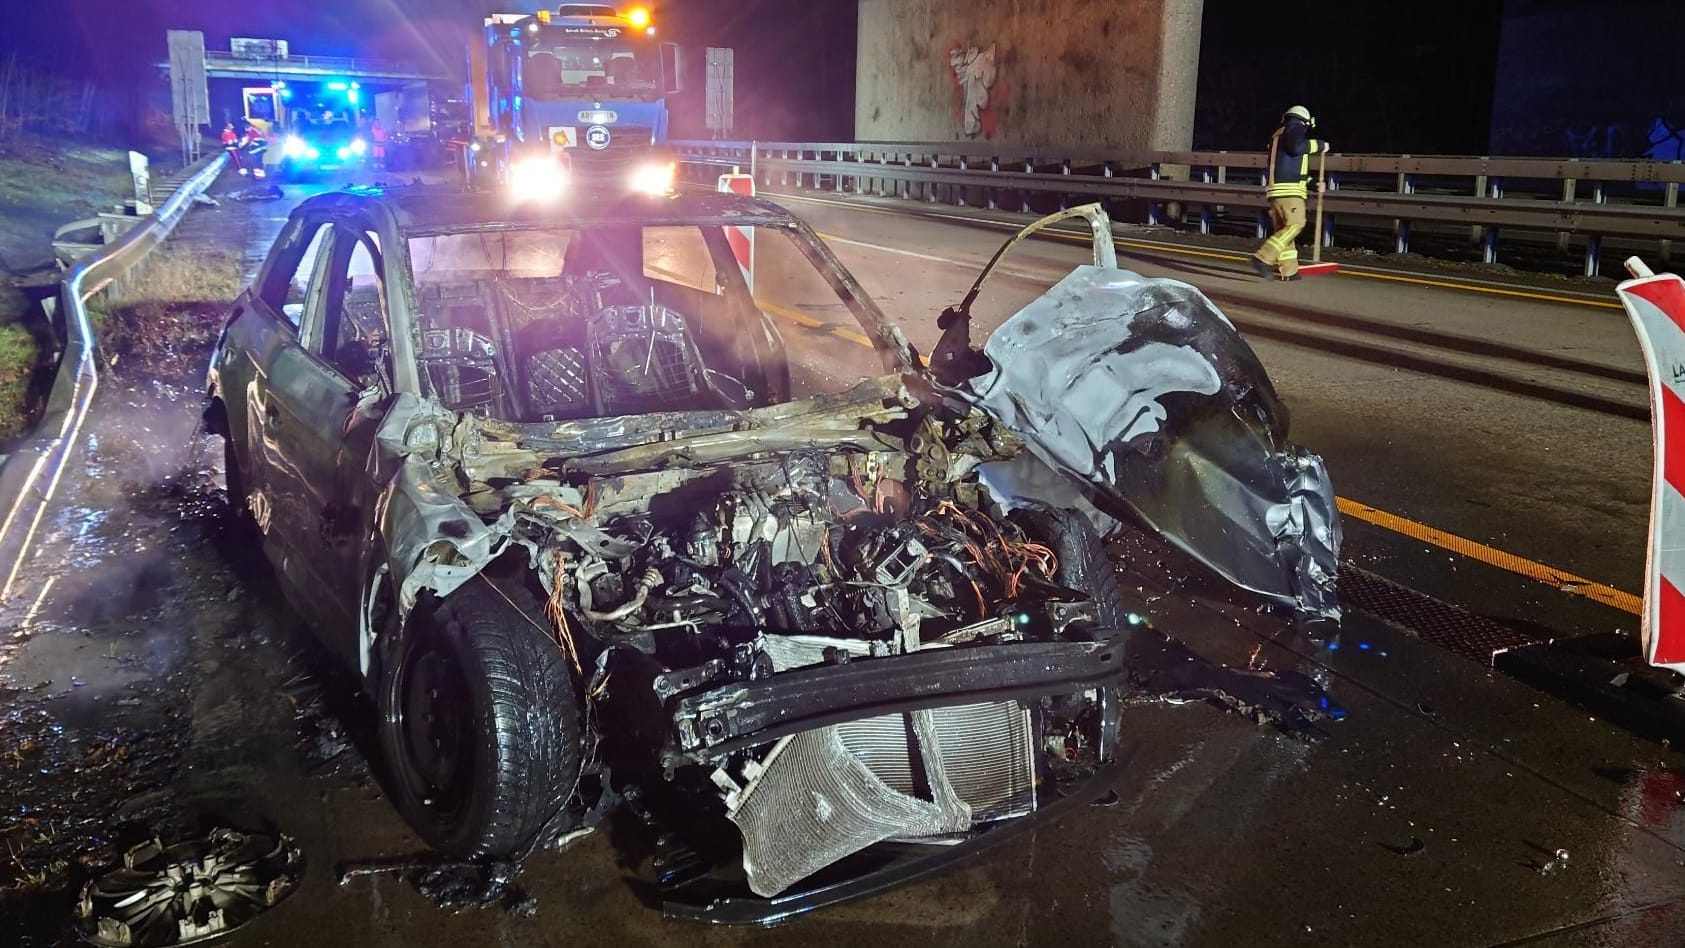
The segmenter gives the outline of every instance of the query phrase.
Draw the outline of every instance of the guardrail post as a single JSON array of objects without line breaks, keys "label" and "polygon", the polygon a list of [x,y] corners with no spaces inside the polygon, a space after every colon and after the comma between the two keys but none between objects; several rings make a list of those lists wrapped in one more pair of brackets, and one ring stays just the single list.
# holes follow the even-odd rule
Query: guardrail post
[{"label": "guardrail post", "polygon": [[1598,275],[1599,269],[1599,255],[1601,247],[1601,235],[1591,234],[1587,238],[1583,275],[1587,277],[1594,277]]},{"label": "guardrail post", "polygon": [[[1664,193],[1664,206],[1670,209],[1678,207],[1679,183],[1671,182],[1666,185]],[[1663,239],[1660,243],[1660,257],[1665,262],[1670,262],[1672,241]],[[1677,160],[1673,164],[1680,164]]]},{"label": "guardrail post", "polygon": [[[1064,211],[1069,209],[1069,193],[1061,191],[1059,195],[1059,210]],[[1061,160],[1061,174],[1067,178],[1072,174],[1071,163],[1070,159],[1066,158]]]},{"label": "guardrail post", "polygon": [[[1333,236],[1335,224],[1335,214],[1325,214],[1323,223],[1322,232],[1317,236],[1324,248],[1333,246]],[[1334,174],[1329,174],[1326,179],[1328,191],[1333,192],[1338,191],[1338,176]]]},{"label": "guardrail post", "polygon": [[[896,188],[898,196],[902,199],[911,199],[917,184],[909,178],[898,183]],[[912,167],[913,157],[910,153],[902,156],[902,162],[903,166],[909,169]]]},{"label": "guardrail post", "polygon": [[[1483,233],[1482,246],[1482,261],[1489,264],[1497,262],[1496,249],[1498,237],[1498,231],[1496,227],[1486,227]],[[1490,195],[1493,200],[1501,199],[1503,195],[1503,179],[1499,177],[1493,177],[1489,179]]]},{"label": "guardrail post", "polygon": [[[1399,218],[1394,218],[1393,225],[1395,236],[1395,253],[1402,255],[1407,253],[1409,234],[1409,222]],[[1416,189],[1413,175],[1401,172],[1397,176],[1397,192],[1402,195],[1414,194]]]},{"label": "guardrail post", "polygon": [[[941,186],[933,181],[927,190],[927,199],[929,203],[938,203],[939,199],[939,191]],[[940,166],[940,156],[933,154],[930,157],[929,166],[933,171],[938,170]]]},{"label": "guardrail post", "polygon": [[[1147,201],[1147,226],[1158,226],[1158,203],[1149,197]],[[1160,179],[1160,165],[1155,161],[1149,165],[1149,179],[1156,181]]]},{"label": "guardrail post", "polygon": [[[955,202],[956,206],[963,207],[967,206],[967,200],[966,189],[964,185],[958,185],[954,189]],[[969,163],[967,157],[962,154],[958,156],[958,168],[963,172],[969,170]]]},{"label": "guardrail post", "polygon": [[[1211,232],[1212,210],[1210,205],[1202,204],[1199,211],[1199,226],[1201,235],[1207,235]],[[1209,167],[1201,169],[1201,178],[1203,183],[1208,184],[1213,183],[1213,172]]]},{"label": "guardrail post", "polygon": [[[987,209],[994,210],[998,208],[997,199],[997,193],[995,188],[991,187],[985,189],[985,197]],[[998,156],[992,156],[990,159],[990,172],[1000,172],[1000,164]]]},{"label": "guardrail post", "polygon": [[[1019,193],[1021,212],[1028,213],[1032,211],[1029,192],[1021,190]],[[1035,174],[1035,162],[1033,157],[1025,159],[1024,166],[1025,173],[1031,174]]]},{"label": "guardrail post", "polygon": [[[1485,196],[1487,189],[1487,177],[1483,175],[1475,176],[1474,193],[1477,198]],[[1481,225],[1472,225],[1470,232],[1470,246],[1478,246],[1482,243],[1484,229]]]},{"label": "guardrail post", "polygon": [[[1567,178],[1563,183],[1561,200],[1565,204],[1571,204],[1575,201],[1577,181],[1573,178]],[[1570,241],[1570,234],[1565,231],[1558,231],[1556,237],[1557,253],[1562,254],[1568,253]]]}]

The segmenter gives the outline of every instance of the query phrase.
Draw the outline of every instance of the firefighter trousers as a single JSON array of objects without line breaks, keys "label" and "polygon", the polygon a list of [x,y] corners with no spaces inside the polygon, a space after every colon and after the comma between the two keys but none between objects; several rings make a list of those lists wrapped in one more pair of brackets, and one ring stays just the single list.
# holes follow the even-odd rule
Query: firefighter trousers
[{"label": "firefighter trousers", "polygon": [[1282,278],[1294,276],[1298,270],[1298,255],[1296,240],[1306,224],[1306,199],[1299,197],[1279,197],[1270,199],[1269,211],[1272,228],[1272,234],[1255,253],[1255,257],[1266,265],[1277,270]]}]

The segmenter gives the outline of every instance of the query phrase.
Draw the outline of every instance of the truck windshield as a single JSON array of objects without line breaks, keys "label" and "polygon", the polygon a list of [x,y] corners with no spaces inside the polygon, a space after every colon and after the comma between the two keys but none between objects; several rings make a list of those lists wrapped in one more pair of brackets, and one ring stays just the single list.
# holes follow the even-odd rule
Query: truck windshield
[{"label": "truck windshield", "polygon": [[523,70],[524,95],[533,100],[552,100],[583,94],[604,98],[652,96],[659,91],[661,67],[659,49],[652,44],[633,44],[614,39],[569,41],[561,45],[532,47],[528,53]]}]

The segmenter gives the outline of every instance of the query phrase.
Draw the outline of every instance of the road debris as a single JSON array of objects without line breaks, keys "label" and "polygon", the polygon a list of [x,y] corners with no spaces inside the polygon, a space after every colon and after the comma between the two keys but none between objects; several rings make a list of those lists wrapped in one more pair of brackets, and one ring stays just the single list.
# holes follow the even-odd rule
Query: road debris
[{"label": "road debris", "polygon": [[85,885],[74,917],[78,935],[91,944],[113,948],[147,948],[198,943],[229,933],[282,901],[295,890],[303,872],[303,854],[288,836],[250,835],[220,827],[202,838],[166,846],[157,839],[133,847],[125,854],[123,867]]},{"label": "road debris", "polygon": [[1569,859],[1569,854],[1567,850],[1558,848],[1548,861],[1539,866],[1538,871],[1540,875],[1550,875],[1559,871],[1566,867]]}]

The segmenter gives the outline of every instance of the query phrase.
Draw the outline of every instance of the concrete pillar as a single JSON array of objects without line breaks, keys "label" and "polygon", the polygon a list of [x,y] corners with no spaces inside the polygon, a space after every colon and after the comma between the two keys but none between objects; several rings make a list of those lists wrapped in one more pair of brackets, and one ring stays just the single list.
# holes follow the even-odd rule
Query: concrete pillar
[{"label": "concrete pillar", "polygon": [[860,0],[855,139],[866,141],[949,141],[1037,147],[1052,161],[1060,150],[1115,155],[1122,167],[1141,167],[1150,152],[1191,148],[1204,0],[1039,0]]}]

